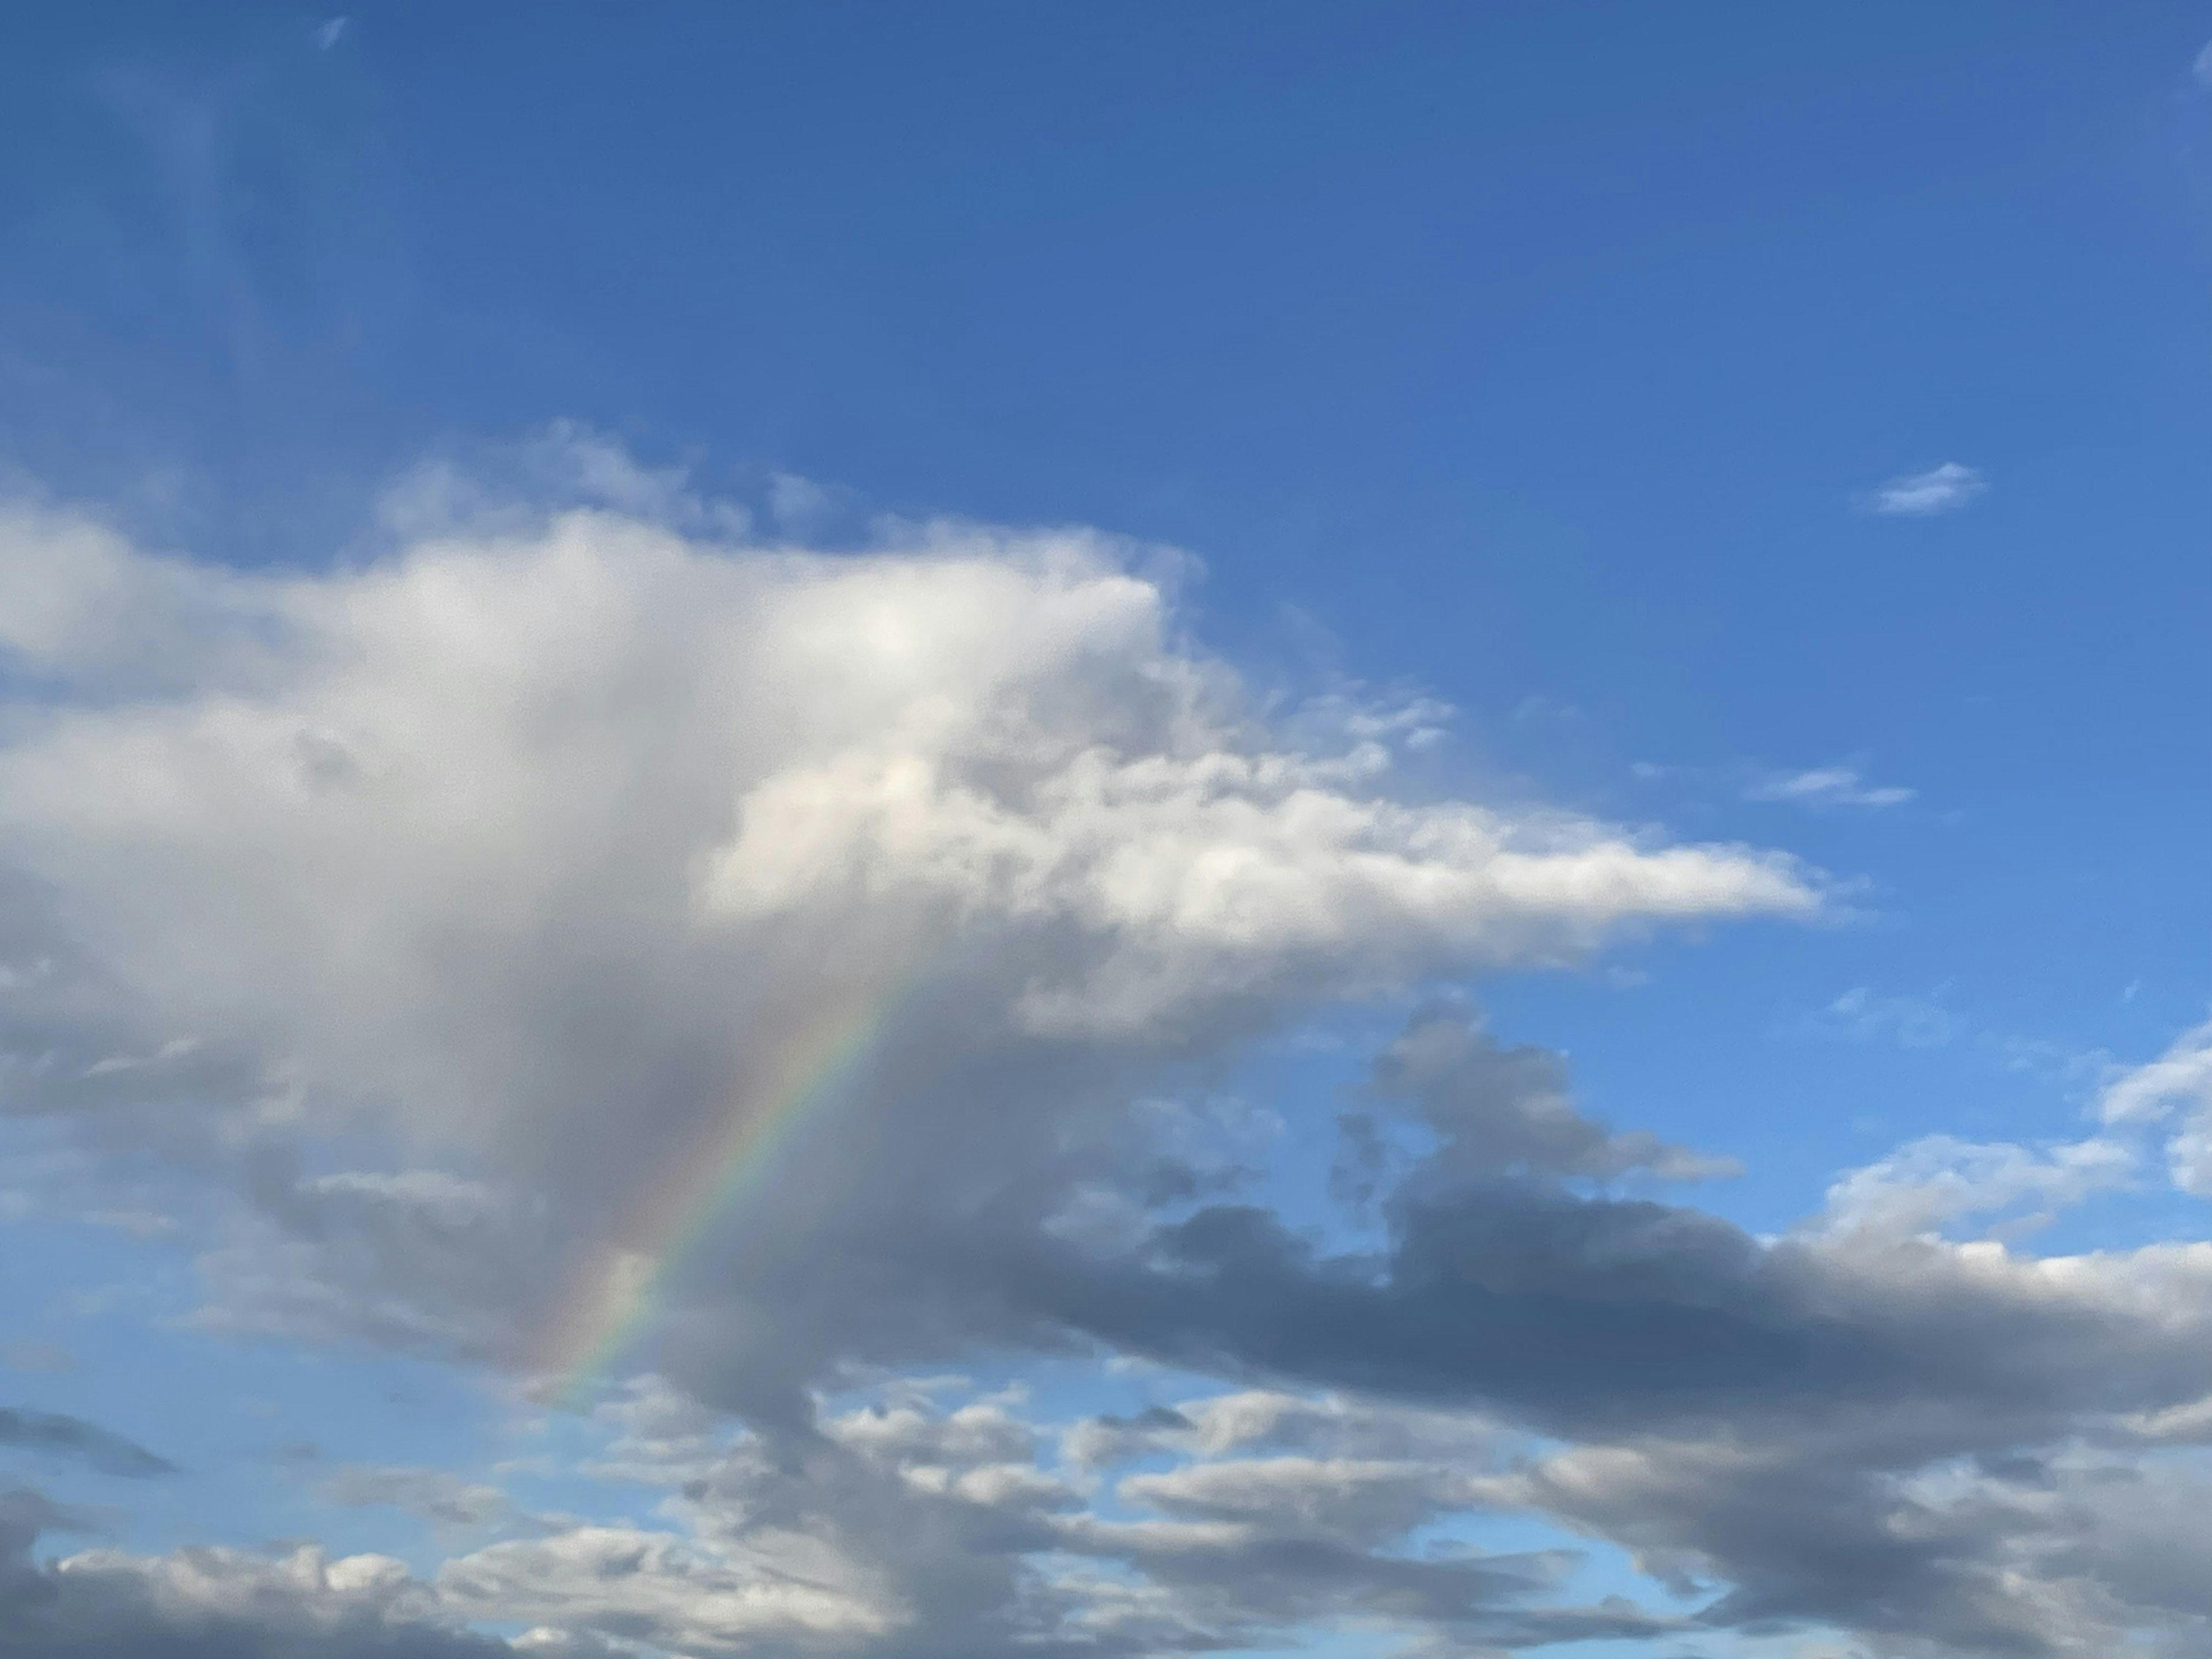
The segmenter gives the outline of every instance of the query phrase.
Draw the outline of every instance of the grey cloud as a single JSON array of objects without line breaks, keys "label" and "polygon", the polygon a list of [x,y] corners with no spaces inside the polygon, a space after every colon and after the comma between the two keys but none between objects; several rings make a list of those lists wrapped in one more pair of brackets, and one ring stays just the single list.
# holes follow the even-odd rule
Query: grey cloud
[{"label": "grey cloud", "polygon": [[429,1520],[459,1526],[480,1526],[507,1517],[512,1508],[504,1493],[495,1487],[465,1480],[447,1471],[432,1468],[347,1464],[333,1471],[317,1487],[318,1495],[327,1504],[358,1507],[386,1505],[404,1509]]},{"label": "grey cloud", "polygon": [[[1535,1486],[1516,1500],[1639,1549],[1657,1573],[1687,1572],[1710,1584],[1709,1624],[1746,1628],[1832,1625],[1979,1654],[2062,1652],[2073,1624],[2034,1607],[2042,1556],[2025,1562],[2003,1550],[2016,1504],[1939,1504],[1914,1492],[1954,1461],[2015,1459],[2126,1417],[2188,1408],[2212,1372],[2212,1263],[2186,1246],[2083,1260],[2050,1272],[2033,1255],[1981,1253],[1881,1227],[1757,1238],[1698,1209],[1584,1189],[1588,1171],[1661,1162],[1565,1108],[1556,1058],[1496,1050],[1471,1026],[1429,1015],[1379,1068],[1370,1109],[1430,1125],[1436,1146],[1386,1191],[1387,1245],[1374,1253],[1334,1255],[1261,1206],[1213,1202],[1143,1229],[1133,1244],[1063,1240],[1043,1226],[1052,1194],[1073,1177],[1065,1142],[1048,1152],[1011,1127],[961,1173],[978,1201],[915,1206],[886,1194],[880,1236],[859,1230],[848,1211],[810,1235],[820,1255],[763,1265],[763,1281],[929,1309],[913,1331],[1050,1346],[1056,1334],[1195,1371],[1417,1403],[1443,1424],[1424,1452],[1374,1444],[1338,1455],[1431,1457],[1462,1469],[1494,1468],[1492,1422],[1527,1425],[1608,1455],[1650,1455],[1656,1472],[1615,1505]],[[1071,1430],[1068,1455],[1092,1467],[1203,1447],[1310,1451],[1330,1439],[1313,1411],[1181,1403]],[[1316,1556],[1199,1553],[1154,1531],[1127,1534],[1129,1556],[1159,1549],[1158,1572],[1242,1583],[1278,1558],[1304,1562],[1289,1578],[1328,1582]],[[690,1385],[728,1400],[734,1347],[713,1337],[736,1307],[702,1291],[689,1304],[695,1340],[671,1349]],[[2021,1153],[2027,1174],[2059,1199],[2087,1187],[2061,1165]],[[1110,1178],[1116,1165],[1103,1139],[1082,1167],[1085,1179]],[[1163,1644],[1200,1639],[1195,1625],[1172,1638],[1133,1607],[1127,1616]],[[910,1169],[931,1167],[919,1144],[902,1153]],[[1451,1059],[1423,1069],[1408,1054]]]},{"label": "grey cloud", "polygon": [[1466,1479],[1460,1472],[1437,1465],[1338,1457],[1276,1456],[1232,1460],[1126,1477],[1118,1486],[1120,1495],[1176,1517],[1292,1523],[1310,1533],[1364,1540],[1400,1535],[1467,1503]]},{"label": "grey cloud", "polygon": [[1371,1091],[1384,1100],[1408,1104],[1443,1144],[1425,1162],[1425,1181],[1515,1173],[1612,1179],[1639,1171],[1663,1177],[1690,1178],[1737,1173],[1741,1167],[1729,1160],[1703,1156],[1641,1132],[1616,1132],[1581,1115],[1572,1104],[1565,1065],[1558,1054],[1532,1047],[1503,1048],[1468,1010],[1441,1006],[1417,1016],[1375,1063]]},{"label": "grey cloud", "polygon": [[2040,1455],[1979,1456],[1903,1471],[1866,1467],[1849,1434],[1824,1434],[1795,1445],[1719,1438],[1583,1448],[1544,1462],[1517,1485],[1530,1503],[1636,1549],[1644,1567],[1694,1589],[1700,1579],[1726,1587],[1702,1622],[1755,1629],[1829,1626],[1860,1631],[1888,1651],[1913,1654],[2045,1655],[2118,1650],[2148,1637],[2157,1654],[2200,1655],[2208,1604],[2199,1573],[2186,1565],[2208,1544],[2203,1472],[2170,1462],[2130,1462],[2073,1446]]},{"label": "grey cloud", "polygon": [[296,1143],[267,1133],[248,1142],[235,1176],[254,1206],[251,1214],[232,1218],[229,1233],[203,1251],[199,1266],[211,1297],[198,1322],[228,1331],[370,1340],[397,1349],[488,1358],[513,1352],[518,1324],[527,1320],[527,1290],[541,1277],[534,1265],[558,1254],[560,1227],[546,1208],[518,1204],[511,1193],[432,1169],[306,1175]]},{"label": "grey cloud", "polygon": [[7,1605],[11,1594],[20,1595],[35,1583],[36,1575],[30,1559],[30,1551],[41,1534],[56,1531],[85,1532],[97,1529],[90,1516],[53,1501],[42,1493],[25,1487],[0,1492],[0,1606]]},{"label": "grey cloud", "polygon": [[19,1371],[35,1373],[60,1373],[76,1370],[80,1363],[76,1355],[62,1345],[34,1339],[26,1339],[0,1343],[0,1364]]},{"label": "grey cloud", "polygon": [[2195,1397],[2212,1353],[2206,1265],[2191,1256],[2137,1264],[2100,1262],[2068,1283],[2018,1261],[1997,1271],[1933,1241],[1890,1240],[1863,1247],[1791,1239],[1763,1243],[1709,1214],[1644,1200],[1579,1197],[1513,1183],[1481,1183],[1399,1204],[1393,1246],[1379,1257],[1328,1257],[1258,1208],[1216,1206],[1158,1231],[1133,1259],[1033,1258],[1024,1266],[1036,1298],[1112,1344],[1193,1369],[1279,1376],[1439,1401],[1503,1406],[1564,1432],[1714,1419],[1785,1422],[1824,1411],[1882,1407],[1937,1413],[1962,1434],[2056,1430],[2074,1413],[2132,1411]]},{"label": "grey cloud", "polygon": [[1397,1402],[1386,1407],[1344,1395],[1310,1395],[1264,1389],[1233,1392],[1172,1406],[1157,1405],[1128,1417],[1101,1416],[1075,1424],[1063,1437],[1063,1451],[1085,1468],[1109,1468],[1167,1449],[1181,1454],[1301,1454],[1379,1462],[1425,1460],[1457,1469],[1486,1463],[1500,1437],[1498,1423],[1465,1409],[1432,1411]]},{"label": "grey cloud", "polygon": [[1140,1456],[1164,1444],[1195,1432],[1196,1425],[1182,1413],[1170,1407],[1153,1406],[1131,1416],[1103,1415],[1084,1421],[1070,1430],[1063,1441],[1067,1455],[1078,1465],[1098,1468]]},{"label": "grey cloud", "polygon": [[174,1473],[173,1465],[121,1435],[70,1415],[21,1408],[0,1407],[0,1446],[67,1458],[104,1474],[144,1479]]},{"label": "grey cloud", "polygon": [[[1762,1240],[1697,1208],[1576,1188],[1569,1178],[1704,1166],[1693,1152],[1599,1126],[1572,1110],[1557,1055],[1498,1048],[1462,1012],[1432,1012],[1417,1017],[1376,1063],[1374,1098],[1399,1104],[1433,1133],[1432,1149],[1398,1177],[1383,1206],[1389,1243],[1374,1254],[1332,1255],[1261,1206],[1215,1202],[1156,1225],[1127,1250],[1085,1249],[1045,1237],[982,1247],[957,1270],[973,1284],[996,1273],[1003,1300],[1115,1346],[1192,1369],[1370,1390],[1463,1407],[1497,1406],[1565,1433],[1715,1420],[1786,1423],[1847,1407],[1939,1416],[1957,1431],[2034,1434],[2082,1413],[2139,1411],[2194,1399],[2212,1354],[2212,1262],[2187,1247],[2094,1259],[2055,1277],[2028,1256],[1974,1256],[1953,1245],[1881,1228]],[[2018,1188],[2061,1201],[2094,1189],[2124,1165],[2091,1141],[2040,1158],[2014,1148],[1973,1148],[1985,1191],[1952,1193],[1951,1208],[2004,1207]],[[1911,1160],[1863,1171],[1845,1193],[1918,1169]],[[1100,1425],[1125,1439],[1139,1425]]]}]

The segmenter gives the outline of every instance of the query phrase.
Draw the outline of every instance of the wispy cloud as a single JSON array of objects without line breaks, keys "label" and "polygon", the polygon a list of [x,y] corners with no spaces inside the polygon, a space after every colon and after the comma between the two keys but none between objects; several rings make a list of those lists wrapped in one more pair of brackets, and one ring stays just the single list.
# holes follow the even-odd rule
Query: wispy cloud
[{"label": "wispy cloud", "polygon": [[1885,995],[1863,986],[1852,988],[1786,1029],[1785,1036],[1921,1051],[1966,1046],[2008,1073],[2033,1074],[2069,1087],[2103,1076],[2118,1076],[2109,1053],[1990,1027],[1954,1009],[1948,1001],[1948,987],[1939,986],[1927,994]]},{"label": "wispy cloud", "polygon": [[1915,799],[1917,792],[1909,787],[1869,785],[1853,767],[1831,766],[1764,775],[1744,790],[1745,799],[1754,801],[1792,803],[1814,808],[1845,807],[1879,809],[1904,805]]},{"label": "wispy cloud", "polygon": [[1873,492],[1865,503],[1870,511],[1887,515],[1928,516],[1956,510],[1966,506],[1989,489],[1987,480],[1978,470],[1954,462],[1945,462],[1924,471],[1892,478]]},{"label": "wispy cloud", "polygon": [[794,473],[778,471],[770,476],[769,495],[769,514],[779,527],[787,534],[802,535],[817,527],[832,507],[831,491],[815,481]]},{"label": "wispy cloud", "polygon": [[469,1481],[446,1469],[350,1464],[334,1472],[319,1490],[325,1502],[345,1507],[392,1506],[449,1525],[480,1526],[503,1517],[511,1507],[504,1493],[496,1488]]},{"label": "wispy cloud", "polygon": [[348,16],[341,15],[326,21],[314,31],[314,40],[319,48],[326,52],[333,47],[346,32],[349,21]]},{"label": "wispy cloud", "polygon": [[74,1355],[58,1344],[33,1340],[21,1340],[0,1343],[0,1364],[19,1371],[42,1373],[59,1373],[76,1370],[79,1363]]},{"label": "wispy cloud", "polygon": [[1934,998],[1908,995],[1883,997],[1863,987],[1850,988],[1819,1012],[1804,1018],[1798,1028],[1803,1034],[1825,1039],[1869,1044],[1891,1044],[1907,1048],[1946,1048],[1966,1030],[1965,1022]]},{"label": "wispy cloud", "polygon": [[93,1423],[64,1414],[17,1408],[0,1408],[0,1446],[77,1459],[102,1474],[142,1478],[175,1473],[173,1465],[131,1440]]},{"label": "wispy cloud", "polygon": [[2113,1068],[2099,1096],[2098,1115],[2108,1125],[2146,1124],[2178,1117],[2180,1125],[2166,1144],[2166,1159],[2175,1186],[2198,1197],[2212,1196],[2212,1020],[2182,1034],[2159,1059],[2139,1066]]},{"label": "wispy cloud", "polygon": [[2212,43],[2209,43],[2200,50],[2192,61],[2191,70],[2193,77],[2203,86],[2212,88]]}]

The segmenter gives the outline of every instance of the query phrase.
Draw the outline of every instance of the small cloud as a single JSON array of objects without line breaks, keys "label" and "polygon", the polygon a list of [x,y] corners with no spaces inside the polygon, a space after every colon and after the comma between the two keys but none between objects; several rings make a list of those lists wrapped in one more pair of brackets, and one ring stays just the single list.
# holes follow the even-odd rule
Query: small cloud
[{"label": "small cloud", "polygon": [[2191,72],[2194,79],[2201,85],[2212,89],[2212,41],[2200,50],[2192,61]]},{"label": "small cloud", "polygon": [[2185,1032],[2158,1060],[2136,1066],[2117,1068],[2101,1091],[2098,1108],[2103,1121],[2110,1124],[2159,1121],[2179,1107],[2212,1116],[2212,1021]]},{"label": "small cloud", "polygon": [[1832,1186],[1817,1230],[1832,1236],[1856,1234],[1905,1237],[1942,1235],[1967,1222],[1966,1236],[2005,1240],[2045,1226],[2058,1213],[2097,1193],[2129,1184],[2136,1168],[2136,1154],[2120,1143],[2099,1137],[2039,1148],[2004,1142],[1976,1144],[1937,1133],[1908,1144],[1878,1162],[1848,1174]]},{"label": "small cloud", "polygon": [[1860,986],[1848,990],[1821,1008],[1798,1019],[1786,1034],[1802,1038],[1922,1051],[1957,1048],[2008,1073],[2032,1074],[2069,1087],[2115,1071],[2103,1050],[2085,1052],[2053,1041],[1986,1028],[1947,1006],[1948,987],[1939,987],[1928,995],[1884,996]]},{"label": "small cloud", "polygon": [[342,15],[326,21],[314,31],[313,38],[318,49],[325,51],[331,49],[346,32],[350,18]]},{"label": "small cloud", "polygon": [[1987,481],[1977,469],[1953,462],[1946,462],[1927,471],[1892,479],[1875,490],[1866,503],[1871,511],[1886,515],[1928,516],[1960,509],[1988,489]]},{"label": "small cloud", "polygon": [[1832,766],[1765,776],[1745,789],[1744,798],[1753,801],[1791,803],[1814,808],[1844,807],[1881,809],[1907,804],[1917,797],[1917,791],[1908,787],[1869,785],[1854,768]]},{"label": "small cloud", "polygon": [[1881,997],[1863,987],[1848,990],[1821,1010],[1800,1022],[1802,1034],[1819,1038],[1865,1044],[1891,1044],[1908,1049],[1926,1049],[1947,1047],[1964,1032],[1965,1023],[1934,999],[1910,996]]},{"label": "small cloud", "polygon": [[830,493],[817,483],[797,474],[779,471],[773,474],[769,481],[769,504],[770,514],[780,528],[790,534],[803,534],[819,525],[832,505]]},{"label": "small cloud", "polygon": [[386,490],[377,509],[383,531],[400,539],[422,540],[505,526],[517,529],[538,522],[544,511],[598,510],[738,540],[750,532],[750,516],[742,507],[703,497],[692,488],[689,469],[683,465],[653,467],[639,463],[623,443],[578,421],[559,418],[523,442],[495,447],[465,468],[451,459],[434,459],[411,469]]},{"label": "small cloud", "polygon": [[461,1526],[480,1526],[502,1516],[509,1507],[505,1495],[495,1487],[469,1482],[447,1471],[421,1468],[349,1465],[335,1471],[321,1486],[319,1494],[325,1501],[343,1507],[394,1506],[428,1520]]},{"label": "small cloud", "polygon": [[58,1374],[76,1370],[79,1364],[75,1355],[58,1344],[32,1340],[20,1340],[0,1344],[0,1364],[12,1370],[30,1373]]},{"label": "small cloud", "polygon": [[137,1443],[103,1427],[70,1415],[26,1409],[0,1407],[0,1447],[75,1459],[103,1474],[135,1478],[145,1478],[175,1473],[174,1466]]},{"label": "small cloud", "polygon": [[1583,710],[1571,702],[1539,694],[1527,696],[1511,712],[1510,718],[1516,722],[1539,720],[1578,721],[1586,718]]},{"label": "small cloud", "polygon": [[148,1239],[167,1236],[177,1231],[178,1224],[173,1217],[155,1212],[142,1209],[106,1209],[88,1212],[82,1218],[90,1224],[128,1233],[138,1238]]}]

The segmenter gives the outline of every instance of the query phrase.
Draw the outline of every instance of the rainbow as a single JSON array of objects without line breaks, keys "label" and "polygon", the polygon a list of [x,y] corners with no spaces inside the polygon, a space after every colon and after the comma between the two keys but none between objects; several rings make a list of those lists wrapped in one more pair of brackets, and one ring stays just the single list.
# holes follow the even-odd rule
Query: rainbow
[{"label": "rainbow", "polygon": [[550,1320],[534,1345],[532,1369],[562,1404],[579,1404],[596,1379],[637,1341],[663,1307],[671,1273],[702,1243],[719,1219],[758,1188],[797,1130],[818,1108],[838,1097],[866,1061],[902,990],[896,986],[857,988],[794,1023],[760,1068],[696,1133],[674,1148],[640,1185],[629,1209],[568,1276]]}]

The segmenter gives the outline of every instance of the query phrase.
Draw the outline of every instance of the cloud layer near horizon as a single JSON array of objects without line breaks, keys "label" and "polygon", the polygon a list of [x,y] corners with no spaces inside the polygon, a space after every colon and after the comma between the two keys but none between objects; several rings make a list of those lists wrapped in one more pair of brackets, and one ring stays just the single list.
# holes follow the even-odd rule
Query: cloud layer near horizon
[{"label": "cloud layer near horizon", "polygon": [[[821,1008],[868,1011],[872,1057],[780,1152],[775,1176],[670,1268],[651,1361],[664,1379],[615,1389],[599,1407],[629,1479],[666,1493],[659,1528],[586,1526],[558,1517],[456,1554],[432,1579],[380,1558],[94,1552],[35,1560],[31,1540],[69,1516],[27,1496],[0,1513],[0,1611],[13,1611],[31,1654],[477,1654],[468,1620],[528,1626],[521,1646],[549,1655],[1198,1651],[1352,1620],[1435,1652],[1500,1652],[1580,1638],[1797,1626],[1857,1632],[1870,1652],[2063,1653],[2159,1632],[2167,1652],[2212,1613],[2142,1516],[2170,1514],[2194,1538],[2202,1396],[2212,1365],[2212,1246],[2044,1259],[1973,1236],[1996,1214],[2132,1179],[2137,1161],[2117,1138],[2054,1150],[1923,1143],[1839,1183],[1826,1212],[1778,1239],[1663,1200],[1726,1160],[1586,1118],[1555,1055],[1501,1045],[1448,993],[1375,1058],[1345,1146],[1344,1189],[1370,1208],[1358,1248],[1319,1241],[1269,1206],[1236,1130],[1178,1103],[1259,1038],[1350,1000],[1402,999],[1473,972],[1570,962],[1628,930],[1752,916],[1807,917],[1817,881],[1787,860],[1737,847],[1676,845],[1569,815],[1413,789],[1397,746],[1416,728],[1342,698],[1276,717],[1179,626],[1172,594],[1138,551],[1083,532],[1015,535],[963,525],[916,529],[878,551],[830,556],[729,545],[595,511],[427,531],[350,566],[250,573],[149,553],[81,515],[20,507],[0,521],[0,641],[11,655],[6,744],[0,750],[0,1036],[9,1108],[153,1153],[218,1195],[198,1249],[210,1325],[311,1342],[341,1336],[514,1372],[589,1346],[577,1313],[594,1264],[643,1249],[672,1161],[773,1110],[789,1032]],[[839,1398],[869,1369],[957,1364],[986,1354],[1120,1354],[1181,1380],[1128,1420],[1053,1421],[1011,1399]],[[1643,1602],[1577,1601],[1571,1553],[1423,1547],[1431,1528],[1473,1516],[1537,1516],[1632,1551],[1656,1589]],[[2200,1042],[2107,1096],[2114,1138],[2148,1123],[2196,1170]],[[413,1503],[454,1513],[451,1478],[355,1472],[343,1501]],[[467,1523],[503,1524],[498,1492],[468,1487]]]}]

